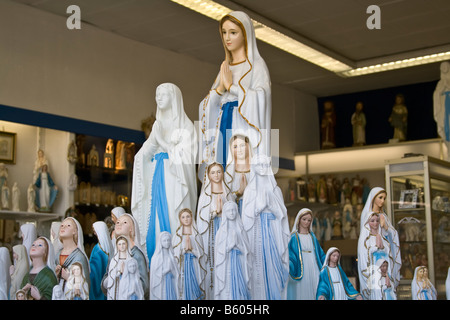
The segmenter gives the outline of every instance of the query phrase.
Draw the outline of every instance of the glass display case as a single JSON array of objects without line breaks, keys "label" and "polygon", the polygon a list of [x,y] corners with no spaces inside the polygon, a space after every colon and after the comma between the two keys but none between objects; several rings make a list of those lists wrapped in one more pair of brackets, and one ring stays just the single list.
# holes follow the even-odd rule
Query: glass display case
[{"label": "glass display case", "polygon": [[398,299],[411,299],[411,284],[416,266],[423,265],[428,266],[430,279],[438,292],[438,299],[446,299],[445,282],[450,264],[450,204],[449,200],[450,192],[450,163],[427,156],[416,156],[393,160],[387,160],[385,165],[387,198],[386,203],[387,212],[399,234],[402,260],[401,277],[400,285],[397,291]]}]

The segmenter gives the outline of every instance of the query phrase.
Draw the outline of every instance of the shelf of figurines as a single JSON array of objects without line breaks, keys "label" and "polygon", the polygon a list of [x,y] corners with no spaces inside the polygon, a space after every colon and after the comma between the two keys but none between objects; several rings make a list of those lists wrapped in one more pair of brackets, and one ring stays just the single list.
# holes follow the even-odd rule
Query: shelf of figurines
[{"label": "shelf of figurines", "polygon": [[105,167],[97,166],[88,166],[77,164],[76,169],[76,173],[80,180],[95,182],[105,182],[103,181],[112,182],[127,182],[130,177],[131,177],[132,173],[132,169],[117,169]]},{"label": "shelf of figurines", "polygon": [[40,221],[40,222],[45,221],[57,220],[57,219],[61,218],[61,215],[57,213],[37,212],[18,211],[4,210],[0,210],[0,219],[9,220],[23,220],[23,221],[27,220]]}]

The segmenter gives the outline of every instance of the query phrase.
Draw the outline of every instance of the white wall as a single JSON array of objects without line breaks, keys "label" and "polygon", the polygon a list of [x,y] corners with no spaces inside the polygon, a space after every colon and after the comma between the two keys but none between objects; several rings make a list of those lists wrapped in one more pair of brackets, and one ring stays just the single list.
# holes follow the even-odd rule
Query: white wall
[{"label": "white wall", "polygon": [[[81,30],[67,30],[66,25],[66,18],[58,16],[7,0],[0,0],[0,41],[2,48],[0,52],[0,104],[107,124],[131,129],[140,130],[141,120],[149,116],[157,107],[154,99],[156,86],[164,82],[172,82],[179,86],[183,94],[186,112],[193,122],[198,119],[198,105],[207,93],[218,71],[218,66],[202,62],[179,54],[141,43],[83,24]],[[290,88],[273,84],[272,90],[273,102],[272,129],[282,128],[280,135],[280,156],[292,159],[295,152],[308,151],[310,147],[317,146],[318,136],[317,106],[315,97],[301,93]]]}]

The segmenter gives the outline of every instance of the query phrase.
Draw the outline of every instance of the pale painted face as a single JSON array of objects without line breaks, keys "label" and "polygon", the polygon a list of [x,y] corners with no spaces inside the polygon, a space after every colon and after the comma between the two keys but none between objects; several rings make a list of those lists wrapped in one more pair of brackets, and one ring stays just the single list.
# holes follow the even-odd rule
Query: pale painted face
[{"label": "pale painted face", "polygon": [[235,159],[236,163],[244,163],[244,162],[248,156],[249,153],[248,149],[248,145],[243,138],[237,137],[232,143],[232,149]]},{"label": "pale painted face", "polygon": [[61,239],[65,239],[72,238],[77,234],[77,226],[74,221],[70,218],[66,218],[62,223],[60,227],[59,235]]},{"label": "pale painted face", "polygon": [[426,268],[420,268],[417,273],[417,277],[419,281],[424,281],[422,280],[428,279],[428,269]]},{"label": "pale painted face", "polygon": [[169,108],[170,106],[171,97],[167,88],[163,87],[158,87],[157,91],[156,92],[156,96],[157,108],[161,109],[162,110]]},{"label": "pale painted face", "polygon": [[228,50],[233,53],[237,50],[241,49],[245,44],[245,40],[244,35],[242,31],[238,25],[233,22],[229,20],[228,20],[223,23],[222,28],[222,34],[223,42]]},{"label": "pale painted face", "polygon": [[209,176],[210,181],[214,182],[215,183],[220,183],[223,179],[223,172],[222,167],[218,165],[214,165],[209,171],[208,178]]},{"label": "pale painted face", "polygon": [[168,236],[163,236],[161,239],[161,243],[162,247],[166,249],[170,248],[171,242],[170,237]]},{"label": "pale painted face", "polygon": [[372,215],[369,219],[369,226],[372,232],[373,231],[378,231],[379,226],[380,222],[379,216],[377,215]]},{"label": "pale painted face", "polygon": [[271,164],[267,161],[263,160],[259,161],[254,165],[254,168],[257,174],[263,176],[268,175]]},{"label": "pale painted face", "polygon": [[130,217],[129,217],[125,215],[118,218],[115,227],[115,232],[116,236],[122,235],[125,236],[129,237],[132,233],[133,223]]},{"label": "pale painted face", "polygon": [[380,267],[380,270],[383,275],[385,275],[388,269],[388,264],[386,260]]},{"label": "pale painted face", "polygon": [[180,221],[183,226],[190,226],[192,222],[192,215],[188,211],[184,211],[181,215],[180,217]]},{"label": "pale painted face", "polygon": [[329,258],[330,262],[331,262],[336,265],[337,265],[340,257],[340,255],[339,251],[334,251],[330,256]]},{"label": "pale painted face", "polygon": [[72,268],[72,272],[75,277],[77,277],[81,275],[81,268],[77,265],[73,265]]},{"label": "pale painted face", "polygon": [[41,239],[36,239],[31,246],[29,254],[30,254],[30,258],[43,257],[46,253],[46,245],[45,240]]},{"label": "pale painted face", "polygon": [[232,209],[228,211],[228,218],[229,220],[233,220],[235,219],[237,214],[236,209],[234,206]]},{"label": "pale painted face", "polygon": [[126,252],[128,245],[126,240],[124,239],[120,239],[117,243],[117,248],[119,252]]},{"label": "pale painted face", "polygon": [[373,201],[373,210],[377,212],[381,209],[383,208],[385,201],[386,197],[386,193],[384,192],[380,192],[382,193],[377,194]]},{"label": "pale painted face", "polygon": [[300,218],[299,224],[301,228],[309,230],[312,220],[312,215],[309,213],[305,214]]}]

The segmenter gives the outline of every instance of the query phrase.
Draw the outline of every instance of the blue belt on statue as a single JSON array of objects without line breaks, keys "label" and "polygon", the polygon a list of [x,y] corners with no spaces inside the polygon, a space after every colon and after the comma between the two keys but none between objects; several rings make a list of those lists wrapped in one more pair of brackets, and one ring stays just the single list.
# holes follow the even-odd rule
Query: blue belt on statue
[{"label": "blue belt on statue", "polygon": [[228,102],[221,106],[222,112],[220,127],[220,134],[218,142],[218,158],[217,156],[218,161],[222,163],[224,169],[225,169],[227,160],[228,146],[229,139],[231,138],[231,133],[227,136],[227,130],[232,128],[233,112],[234,108],[238,106],[238,100],[234,101]]},{"label": "blue belt on statue", "polygon": [[166,231],[170,233],[171,232],[170,227],[168,207],[165,187],[164,164],[164,159],[168,159],[168,154],[163,152],[155,155],[154,159],[156,162],[152,183],[150,216],[148,230],[146,239],[148,259],[150,261],[155,250],[156,244],[155,230],[156,226],[156,214],[158,215],[159,223],[161,232]]}]

